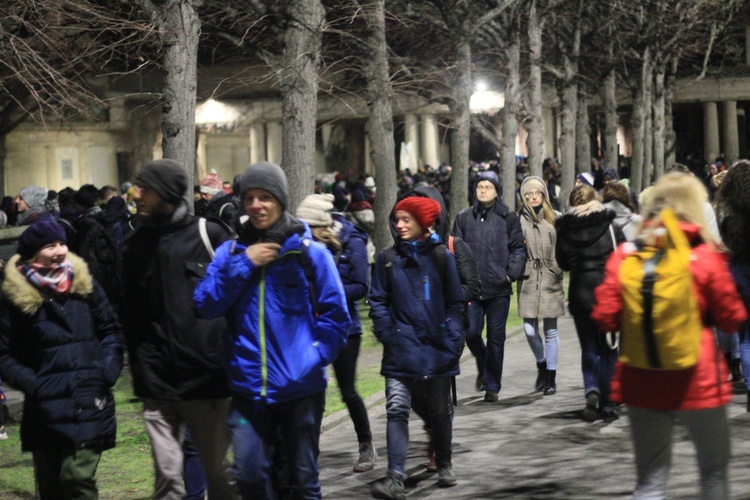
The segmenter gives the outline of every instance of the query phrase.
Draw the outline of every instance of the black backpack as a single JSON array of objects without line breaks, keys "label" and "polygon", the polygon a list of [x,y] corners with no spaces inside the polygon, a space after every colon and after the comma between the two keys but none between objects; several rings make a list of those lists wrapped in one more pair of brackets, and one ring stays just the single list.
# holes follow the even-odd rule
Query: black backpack
[{"label": "black backpack", "polygon": [[81,257],[86,261],[92,274],[104,289],[112,303],[118,302],[117,298],[121,292],[122,253],[121,248],[122,231],[118,232],[114,222],[108,218],[101,212],[87,216],[95,222],[88,224],[89,232],[84,235],[78,234],[76,248]]}]

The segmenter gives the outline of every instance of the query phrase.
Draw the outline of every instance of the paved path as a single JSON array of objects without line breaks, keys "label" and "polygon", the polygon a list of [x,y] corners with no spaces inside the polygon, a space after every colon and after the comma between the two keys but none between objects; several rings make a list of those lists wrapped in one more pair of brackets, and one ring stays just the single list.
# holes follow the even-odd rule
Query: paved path
[{"label": "paved path", "polygon": [[[462,373],[457,379],[459,404],[454,412],[453,464],[459,482],[455,488],[443,489],[436,487],[436,474],[426,473],[423,465],[428,440],[416,415],[412,415],[410,429],[411,437],[407,465],[407,493],[410,498],[469,498],[576,499],[627,498],[632,494],[635,478],[626,407],[622,409],[623,418],[611,423],[584,423],[580,417],[584,404],[579,345],[571,317],[559,321],[561,348],[558,375],[558,394],[546,397],[532,390],[536,374],[534,359],[523,334],[519,330],[507,340],[502,389],[499,402],[488,405],[473,388],[476,371],[473,359],[467,352],[462,363]],[[321,437],[320,467],[324,498],[369,498],[370,483],[386,475],[384,395],[378,394],[368,400],[375,443],[381,455],[374,471],[360,474],[350,472],[356,458],[356,439],[352,424],[344,412],[327,418],[325,431]],[[729,408],[733,445],[733,458],[730,468],[732,499],[750,498],[750,414],[745,413],[745,390],[739,390]],[[684,428],[678,427],[674,434],[672,477],[669,484],[670,498],[698,498],[699,492],[694,450]]]}]

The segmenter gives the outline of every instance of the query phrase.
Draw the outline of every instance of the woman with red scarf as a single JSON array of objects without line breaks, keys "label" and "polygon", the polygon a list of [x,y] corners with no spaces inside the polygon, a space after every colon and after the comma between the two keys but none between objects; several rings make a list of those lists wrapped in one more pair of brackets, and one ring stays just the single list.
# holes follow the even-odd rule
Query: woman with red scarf
[{"label": "woman with red scarf", "polygon": [[84,261],[68,251],[64,228],[53,220],[34,223],[22,234],[18,242],[18,253],[6,264],[0,304],[0,374],[5,381],[25,393],[21,431],[22,450],[32,452],[39,498],[98,498],[95,474],[102,452],[115,446],[116,429],[114,401],[111,389],[119,375],[123,365],[121,327],[102,288],[93,279]]}]

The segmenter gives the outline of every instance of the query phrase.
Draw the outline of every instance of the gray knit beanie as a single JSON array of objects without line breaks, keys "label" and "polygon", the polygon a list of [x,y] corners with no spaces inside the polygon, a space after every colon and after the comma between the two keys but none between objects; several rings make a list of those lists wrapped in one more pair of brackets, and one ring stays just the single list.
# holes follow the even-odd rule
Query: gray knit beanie
[{"label": "gray knit beanie", "polygon": [[160,159],[146,163],[136,175],[136,181],[144,184],[155,191],[164,201],[173,205],[178,205],[183,198],[187,190],[188,181],[186,168],[176,161],[171,159]]},{"label": "gray knit beanie", "polygon": [[286,176],[283,170],[277,165],[270,162],[264,161],[250,165],[240,179],[240,195],[251,189],[262,189],[267,191],[273,195],[280,203],[285,210],[288,205],[288,188]]},{"label": "gray knit beanie", "polygon": [[330,214],[334,207],[333,202],[335,198],[332,194],[311,194],[306,197],[297,209],[296,214],[297,218],[307,223],[310,227],[330,226],[334,223]]},{"label": "gray knit beanie", "polygon": [[48,189],[35,185],[29,185],[20,190],[19,195],[22,200],[28,205],[30,209],[39,208],[43,208],[47,197]]}]

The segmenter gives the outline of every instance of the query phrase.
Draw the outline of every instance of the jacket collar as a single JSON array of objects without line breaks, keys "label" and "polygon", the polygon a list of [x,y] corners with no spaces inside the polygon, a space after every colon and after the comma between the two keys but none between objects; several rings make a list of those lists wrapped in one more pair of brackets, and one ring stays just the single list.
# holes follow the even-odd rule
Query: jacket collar
[{"label": "jacket collar", "polygon": [[[40,309],[46,298],[37,288],[32,285],[18,269],[21,257],[17,253],[8,262],[5,267],[5,276],[2,286],[2,292],[9,301],[26,315],[33,315]],[[70,293],[82,296],[89,296],[93,291],[93,279],[84,260],[69,251],[67,256],[73,265],[74,273],[74,279]]]}]

